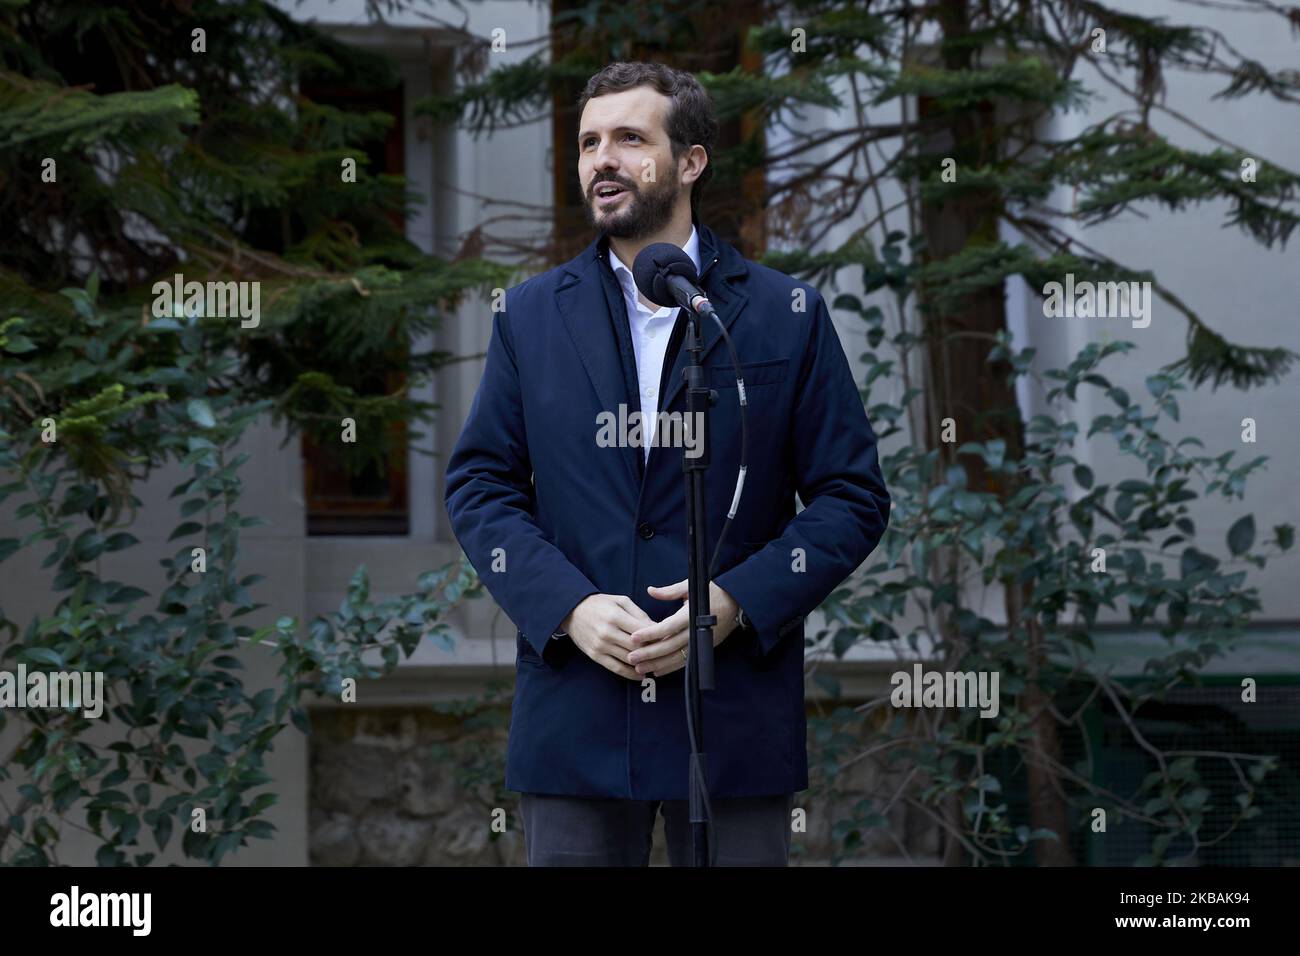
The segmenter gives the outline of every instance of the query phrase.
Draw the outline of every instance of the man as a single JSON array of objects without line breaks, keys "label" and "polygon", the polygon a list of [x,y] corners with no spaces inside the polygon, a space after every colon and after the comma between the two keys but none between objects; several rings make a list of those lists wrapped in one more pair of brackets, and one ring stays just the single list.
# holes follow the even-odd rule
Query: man
[{"label": "man", "polygon": [[[821,295],[804,283],[746,260],[699,222],[698,207],[718,129],[709,97],[692,75],[653,63],[613,63],[591,78],[581,98],[578,174],[597,239],[575,259],[508,290],[504,310],[495,316],[480,388],[447,468],[446,503],[456,536],[497,602],[518,626],[516,688],[508,745],[506,787],[520,792],[528,865],[647,865],[656,813],[663,813],[671,864],[689,864],[693,845],[686,801],[689,749],[683,695],[687,644],[684,455],[698,454],[698,432],[655,428],[656,412],[684,412],[684,316],[640,297],[629,271],[639,251],[653,242],[673,242],[687,252],[738,353],[749,406],[748,477],[709,592],[715,617],[715,690],[702,692],[702,722],[718,865],[786,865],[794,793],[808,786],[803,687],[804,619],[868,557],[886,529],[890,504],[859,392]],[[709,420],[710,463],[705,493],[710,557],[732,499],[739,461],[740,420],[734,371],[716,325],[702,323],[702,364],[719,397]],[[610,424],[631,422],[641,411],[645,441]]]}]

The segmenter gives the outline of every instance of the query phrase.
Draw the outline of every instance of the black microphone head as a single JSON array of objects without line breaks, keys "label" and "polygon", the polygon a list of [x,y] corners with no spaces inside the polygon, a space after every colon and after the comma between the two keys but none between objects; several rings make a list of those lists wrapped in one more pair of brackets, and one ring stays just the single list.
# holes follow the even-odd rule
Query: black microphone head
[{"label": "black microphone head", "polygon": [[693,283],[697,281],[697,271],[694,263],[682,248],[671,243],[663,242],[648,245],[636,256],[632,270],[636,286],[647,300],[662,307],[670,307],[678,304],[673,297],[665,279],[666,275],[681,275]]}]

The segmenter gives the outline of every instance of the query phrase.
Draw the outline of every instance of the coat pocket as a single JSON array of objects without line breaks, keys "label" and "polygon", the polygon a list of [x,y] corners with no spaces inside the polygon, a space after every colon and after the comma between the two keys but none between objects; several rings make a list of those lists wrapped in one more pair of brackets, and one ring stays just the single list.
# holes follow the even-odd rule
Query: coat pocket
[{"label": "coat pocket", "polygon": [[[775,384],[782,382],[786,377],[789,360],[785,358],[760,362],[742,364],[740,368],[741,376],[747,389],[758,385]],[[737,384],[735,370],[729,362],[724,364],[714,364],[710,366],[710,383],[712,388],[735,388]]]}]

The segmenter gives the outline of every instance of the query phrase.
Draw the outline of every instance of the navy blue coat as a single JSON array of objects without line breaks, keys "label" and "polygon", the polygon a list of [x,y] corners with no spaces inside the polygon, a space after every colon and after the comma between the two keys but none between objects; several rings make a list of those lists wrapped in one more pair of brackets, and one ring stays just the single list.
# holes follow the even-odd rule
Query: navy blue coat
[{"label": "navy blue coat", "polygon": [[[615,674],[586,657],[569,638],[551,639],[569,613],[587,594],[625,594],[658,622],[681,606],[649,598],[646,587],[672,585],[688,576],[682,448],[654,447],[643,469],[641,447],[599,447],[598,414],[641,407],[628,378],[631,348],[622,297],[601,235],[576,258],[506,291],[503,311],[495,313],[483,377],[448,467],[445,499],[453,532],[490,593],[517,627],[516,687],[509,733],[506,788],[513,791],[641,799],[686,799],[689,750],[683,704],[684,668],[656,680],[654,702],[644,701],[642,684]],[[716,649],[716,689],[702,694],[708,784],[714,797],[792,793],[808,787],[804,693],[804,619],[870,555],[887,527],[890,503],[863,402],[823,299],[813,287],[750,261],[698,223],[702,285],[735,343],[749,400],[749,461],[743,496],[713,579],[739,603],[751,625],[733,631]],[[711,464],[706,481],[710,556],[731,501],[739,460],[740,423],[734,374],[716,324],[705,322],[703,364],[720,397],[709,418]],[[684,412],[685,347],[678,354],[660,408]],[[494,552],[506,567],[493,571]],[[796,515],[796,492],[806,507]]]}]

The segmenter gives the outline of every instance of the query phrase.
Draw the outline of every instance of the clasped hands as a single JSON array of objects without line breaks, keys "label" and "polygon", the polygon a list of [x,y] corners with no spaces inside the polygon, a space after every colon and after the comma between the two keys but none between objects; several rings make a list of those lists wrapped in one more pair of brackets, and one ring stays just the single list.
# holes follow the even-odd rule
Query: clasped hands
[{"label": "clasped hands", "polygon": [[[646,590],[652,598],[663,601],[682,600],[682,607],[661,622],[655,622],[627,596],[598,593],[587,596],[565,619],[561,627],[587,656],[607,669],[631,680],[640,680],[647,675],[661,677],[684,667],[686,662],[683,652],[689,649],[688,582],[684,580],[665,587],[650,586]],[[710,611],[718,620],[712,631],[714,646],[720,644],[735,627],[739,605],[726,591],[714,582],[710,582],[709,600]]]}]

